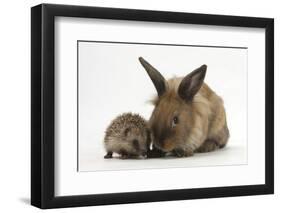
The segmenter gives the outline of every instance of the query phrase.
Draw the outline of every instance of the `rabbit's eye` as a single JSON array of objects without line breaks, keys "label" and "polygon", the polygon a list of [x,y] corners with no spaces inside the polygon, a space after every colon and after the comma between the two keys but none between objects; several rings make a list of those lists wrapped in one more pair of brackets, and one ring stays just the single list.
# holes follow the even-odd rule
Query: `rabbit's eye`
[{"label": "rabbit's eye", "polygon": [[173,119],[172,123],[172,127],[174,127],[178,124],[179,120],[177,116],[176,115]]}]

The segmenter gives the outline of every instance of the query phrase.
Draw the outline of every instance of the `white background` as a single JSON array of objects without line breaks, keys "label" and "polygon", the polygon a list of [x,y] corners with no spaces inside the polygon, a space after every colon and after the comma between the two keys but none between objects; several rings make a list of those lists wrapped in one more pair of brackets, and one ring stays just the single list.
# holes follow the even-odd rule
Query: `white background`
[{"label": "white background", "polygon": [[[79,171],[117,170],[124,169],[134,169],[157,168],[203,166],[229,165],[246,164],[247,160],[247,64],[247,49],[179,46],[122,44],[87,42],[79,42],[79,142]],[[208,65],[207,75],[205,81],[214,91],[224,99],[227,116],[228,125],[231,137],[226,148],[216,152],[201,154],[197,154],[191,158],[132,160],[104,159],[105,151],[103,143],[104,133],[111,120],[121,113],[130,112],[138,113],[148,120],[154,107],[149,102],[157,93],[150,79],[138,60],[138,56],[142,56],[158,69],[166,79],[176,76],[184,76],[204,63]]]},{"label": "white background", "polygon": [[[2,28],[1,33],[1,81],[0,88],[2,101],[1,110],[1,141],[2,145],[1,154],[1,166],[2,170],[1,177],[1,211],[6,212],[14,211],[29,212],[38,212],[39,210],[28,205],[30,192],[30,118],[30,7],[42,2],[38,1],[11,1],[2,3],[1,24]],[[275,195],[200,200],[186,201],[163,202],[159,203],[137,204],[98,207],[51,210],[58,212],[89,212],[96,211],[103,212],[120,211],[124,212],[141,211],[149,211],[153,210],[166,212],[171,211],[216,212],[259,211],[263,212],[268,211],[272,211],[280,208],[280,182],[280,163],[281,159],[280,154],[280,131],[276,131],[276,141],[275,145],[276,149],[276,170]],[[194,2],[180,1],[125,1],[119,2],[113,1],[53,1],[53,2],[62,3],[134,8],[195,12],[225,14],[252,16],[260,16],[275,17],[275,52],[277,56],[280,55],[280,6],[278,6],[278,1],[265,1],[256,3],[239,0],[230,2],[216,0],[210,1],[199,1]],[[276,85],[276,109],[280,109],[280,86]],[[276,130],[280,129],[280,110],[276,110]],[[276,82],[281,80],[280,73],[276,72]],[[280,62],[276,60],[276,70],[280,69]]]},{"label": "white background", "polygon": [[[79,171],[117,170],[124,169],[134,169],[157,168],[206,166],[228,165],[247,164],[247,158],[247,49],[207,47],[175,46],[132,44],[122,44],[87,42],[79,42],[79,142]],[[146,72],[138,60],[141,55],[152,64],[168,79],[174,76],[184,76],[203,64],[208,65],[205,81],[215,92],[223,98],[227,114],[227,120],[231,135],[227,147],[216,152],[195,155],[191,158],[156,159],[136,160],[104,159],[105,151],[103,141],[105,130],[113,118],[122,113],[129,112],[139,113],[148,120],[154,107],[149,102],[157,93]]]}]

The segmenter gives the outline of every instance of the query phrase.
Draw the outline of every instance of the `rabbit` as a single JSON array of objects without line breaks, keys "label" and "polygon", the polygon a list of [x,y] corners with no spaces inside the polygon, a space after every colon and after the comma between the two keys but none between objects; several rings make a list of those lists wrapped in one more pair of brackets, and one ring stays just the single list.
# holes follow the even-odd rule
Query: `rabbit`
[{"label": "rabbit", "polygon": [[226,114],[223,101],[204,81],[207,69],[206,65],[201,66],[184,77],[175,77],[167,80],[151,65],[140,56],[139,60],[152,81],[157,91],[158,95],[153,101],[154,107],[153,111],[149,120],[149,126],[154,136],[153,141],[153,147],[162,153],[158,156],[163,156],[163,153],[171,153],[177,157],[186,157],[191,156],[197,152],[210,152],[225,147],[230,136],[226,120]]}]

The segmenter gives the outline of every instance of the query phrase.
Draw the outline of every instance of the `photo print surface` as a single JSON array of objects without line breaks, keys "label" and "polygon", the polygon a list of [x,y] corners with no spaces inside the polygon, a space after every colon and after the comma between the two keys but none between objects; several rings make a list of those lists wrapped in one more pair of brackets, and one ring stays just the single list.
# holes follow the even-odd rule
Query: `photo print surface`
[{"label": "photo print surface", "polygon": [[147,169],[189,167],[242,165],[247,163],[247,47],[231,47],[165,44],[155,44],[91,41],[78,40],[77,45],[77,57],[78,95],[77,99],[78,119],[78,135],[77,142],[78,150],[77,163],[79,172],[93,171]]}]

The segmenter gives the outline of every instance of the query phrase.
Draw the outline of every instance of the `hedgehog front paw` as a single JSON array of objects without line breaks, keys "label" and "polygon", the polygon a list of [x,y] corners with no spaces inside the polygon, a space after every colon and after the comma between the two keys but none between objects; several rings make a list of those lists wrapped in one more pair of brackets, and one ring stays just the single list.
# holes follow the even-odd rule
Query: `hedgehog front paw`
[{"label": "hedgehog front paw", "polygon": [[128,159],[129,157],[129,155],[125,154],[121,154],[120,157],[122,159]]}]

